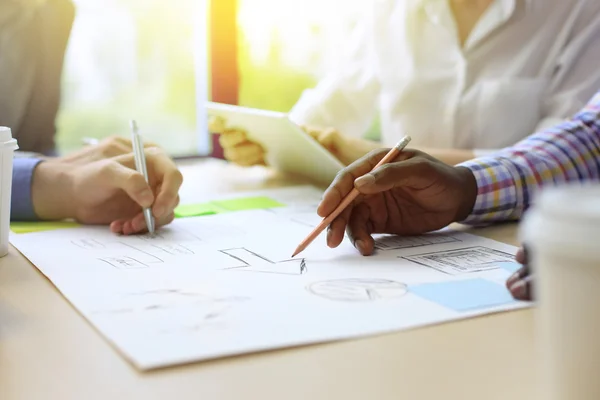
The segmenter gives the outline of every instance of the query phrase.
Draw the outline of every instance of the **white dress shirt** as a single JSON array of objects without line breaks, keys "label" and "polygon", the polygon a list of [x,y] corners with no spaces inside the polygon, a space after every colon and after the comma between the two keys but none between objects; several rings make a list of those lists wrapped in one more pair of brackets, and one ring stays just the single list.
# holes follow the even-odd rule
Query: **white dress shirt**
[{"label": "white dress shirt", "polygon": [[412,135],[414,147],[452,148],[482,150],[502,148],[511,145],[537,130],[560,121],[584,106],[600,86],[600,0],[495,0],[473,29],[462,47],[459,41],[455,21],[447,0],[376,0],[371,2],[364,19],[357,27],[353,37],[349,37],[346,57],[313,89],[306,90],[289,115],[298,123],[335,128],[344,134],[357,137],[363,136],[379,111],[382,143],[393,146],[404,134]]}]

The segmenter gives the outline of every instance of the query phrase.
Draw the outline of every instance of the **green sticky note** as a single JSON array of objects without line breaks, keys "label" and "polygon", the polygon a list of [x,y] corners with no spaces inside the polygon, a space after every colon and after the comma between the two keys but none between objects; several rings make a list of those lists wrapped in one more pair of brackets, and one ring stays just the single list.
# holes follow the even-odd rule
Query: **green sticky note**
[{"label": "green sticky note", "polygon": [[176,218],[190,217],[195,216],[200,216],[216,214],[218,212],[212,203],[200,203],[202,204],[197,204],[181,205],[176,208],[174,212]]},{"label": "green sticky note", "polygon": [[286,206],[268,197],[260,196],[258,197],[252,197],[231,199],[225,200],[213,201],[212,204],[216,206],[222,212],[238,211],[260,209],[266,209],[273,208],[282,207]]},{"label": "green sticky note", "polygon": [[178,218],[209,215],[221,213],[248,210],[273,208],[286,206],[268,197],[259,196],[257,197],[250,197],[221,200],[204,203],[185,205],[178,206],[175,210],[175,216]]},{"label": "green sticky note", "polygon": [[46,231],[52,230],[72,228],[82,226],[76,222],[70,221],[49,221],[47,222],[11,222],[10,227],[11,231],[18,234],[27,233]]}]

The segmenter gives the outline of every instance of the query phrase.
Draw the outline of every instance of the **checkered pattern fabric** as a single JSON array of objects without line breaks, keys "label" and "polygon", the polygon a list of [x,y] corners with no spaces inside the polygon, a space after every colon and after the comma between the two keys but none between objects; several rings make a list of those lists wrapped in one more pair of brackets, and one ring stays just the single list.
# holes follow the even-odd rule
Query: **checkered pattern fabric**
[{"label": "checkered pattern fabric", "polygon": [[600,181],[600,91],[585,108],[568,121],[546,131],[534,134],[513,146],[488,156],[476,159],[460,164],[473,172],[477,181],[478,193],[475,205],[471,214],[463,223],[476,224],[519,219],[532,202],[532,197],[541,187],[568,182],[581,182]]}]

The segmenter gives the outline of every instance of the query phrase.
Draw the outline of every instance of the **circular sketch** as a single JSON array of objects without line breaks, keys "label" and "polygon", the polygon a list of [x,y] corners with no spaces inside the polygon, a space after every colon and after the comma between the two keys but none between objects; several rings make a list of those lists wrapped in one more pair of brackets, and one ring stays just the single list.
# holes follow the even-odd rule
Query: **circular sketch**
[{"label": "circular sketch", "polygon": [[313,294],[332,300],[345,301],[372,301],[397,298],[401,297],[407,293],[407,286],[402,283],[390,280],[382,279],[368,279],[357,278],[353,279],[343,279],[323,281],[312,283],[306,289]]}]

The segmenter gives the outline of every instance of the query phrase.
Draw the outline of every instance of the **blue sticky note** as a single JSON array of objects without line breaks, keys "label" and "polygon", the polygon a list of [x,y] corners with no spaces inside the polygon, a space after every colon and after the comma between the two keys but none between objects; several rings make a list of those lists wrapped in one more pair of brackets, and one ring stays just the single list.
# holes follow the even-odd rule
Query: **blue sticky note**
[{"label": "blue sticky note", "polygon": [[516,262],[512,262],[508,261],[506,262],[500,262],[496,263],[497,266],[511,273],[511,274],[515,272],[522,267],[522,265]]},{"label": "blue sticky note", "polygon": [[511,303],[515,302],[506,288],[500,284],[480,278],[465,280],[441,282],[424,284],[412,286],[408,289],[413,293],[425,299],[459,312],[468,311]]}]

